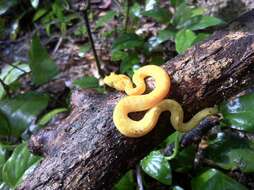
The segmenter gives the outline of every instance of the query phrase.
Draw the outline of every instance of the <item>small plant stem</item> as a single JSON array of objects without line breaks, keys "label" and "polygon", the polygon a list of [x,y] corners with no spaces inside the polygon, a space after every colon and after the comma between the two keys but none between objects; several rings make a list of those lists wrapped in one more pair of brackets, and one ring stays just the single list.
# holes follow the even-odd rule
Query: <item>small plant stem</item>
[{"label": "small plant stem", "polygon": [[87,7],[84,11],[83,16],[85,24],[87,31],[90,44],[95,58],[96,64],[100,77],[104,77],[104,72],[102,71],[100,62],[95,48],[94,41],[92,35],[89,21],[88,16],[88,9]]},{"label": "small plant stem", "polygon": [[126,7],[125,18],[124,31],[127,32],[128,32],[129,18],[130,8],[131,0],[127,0],[126,3]]},{"label": "small plant stem", "polygon": [[141,169],[139,165],[137,165],[136,168],[136,178],[137,186],[137,190],[144,190],[143,184],[142,181]]}]

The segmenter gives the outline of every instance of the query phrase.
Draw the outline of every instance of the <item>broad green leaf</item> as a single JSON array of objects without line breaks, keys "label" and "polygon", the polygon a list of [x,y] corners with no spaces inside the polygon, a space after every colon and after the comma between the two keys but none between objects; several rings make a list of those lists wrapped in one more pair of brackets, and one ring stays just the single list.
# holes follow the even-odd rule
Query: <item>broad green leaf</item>
[{"label": "broad green leaf", "polygon": [[2,15],[7,12],[10,8],[16,4],[17,4],[17,0],[1,0],[0,3],[0,15]]},{"label": "broad green leaf", "polygon": [[144,40],[143,38],[139,36],[134,33],[124,33],[118,37],[113,43],[112,48],[114,51],[117,50],[129,49],[138,48],[142,48],[142,47],[144,44]]},{"label": "broad green leaf", "polygon": [[198,176],[191,181],[192,190],[247,190],[247,188],[242,185],[231,178],[230,177],[215,169],[209,169]]},{"label": "broad green leaf", "polygon": [[254,142],[247,139],[238,137],[236,136],[223,133],[218,133],[216,138],[212,141],[209,142],[209,146],[208,147],[205,151],[205,155],[207,159],[211,160],[217,165],[223,168],[228,170],[239,169],[244,172],[254,172],[254,163],[253,159],[254,157]]},{"label": "broad green leaf", "polygon": [[136,188],[135,180],[134,179],[132,170],[128,171],[118,182],[118,183],[114,185],[113,190],[135,190]]},{"label": "broad green leaf", "polygon": [[152,151],[151,153],[142,160],[141,161],[141,166],[144,171],[150,176],[156,179],[160,182],[166,185],[170,185],[172,182],[171,169],[169,163],[166,159],[160,152],[161,151]]},{"label": "broad green leaf", "polygon": [[230,126],[232,128],[249,132],[254,132],[254,116],[253,118],[254,112],[254,93],[252,93],[247,95],[236,98],[228,102],[225,102],[221,104],[220,103],[219,110],[223,115],[223,119],[224,118],[223,122],[226,126]]},{"label": "broad green leaf", "polygon": [[3,167],[2,172],[3,181],[10,186],[10,187],[15,188],[18,186],[21,181],[21,179],[25,172],[32,166],[38,162],[41,158],[42,157],[35,156],[29,152],[27,145],[27,143],[23,143],[19,145],[15,148],[15,149],[11,156],[6,162]]},{"label": "broad green leaf", "polygon": [[31,48],[29,52],[29,61],[30,67],[32,71],[32,79],[35,84],[39,85],[47,82],[53,78],[54,77],[55,77],[58,72],[57,66],[54,61],[50,58],[45,48],[41,45],[39,37],[36,35],[35,35],[32,40],[32,43]]},{"label": "broad green leaf", "polygon": [[184,133],[178,133],[180,132],[176,131],[175,132],[168,136],[163,142],[160,146],[164,147],[165,146],[171,144],[172,144],[177,140],[178,136],[179,135],[180,135],[179,138],[181,138],[183,134]]},{"label": "broad green leaf", "polygon": [[31,4],[34,8],[37,8],[39,4],[39,0],[30,0]]},{"label": "broad green leaf", "polygon": [[109,22],[114,19],[114,18],[117,14],[116,11],[108,11],[106,14],[100,17],[99,18],[96,22],[96,28],[100,28],[99,27],[105,26],[105,24]]},{"label": "broad green leaf", "polygon": [[165,24],[170,22],[171,16],[170,12],[167,10],[163,8],[157,8],[147,11],[143,12],[142,15],[145,16],[153,18],[154,20],[160,23],[165,23]]},{"label": "broad green leaf", "polygon": [[120,50],[113,50],[111,53],[111,57],[112,61],[117,61],[126,59],[128,57],[128,53],[124,51]]},{"label": "broad green leaf", "polygon": [[176,11],[172,18],[171,22],[175,27],[176,25],[176,28],[180,29],[180,27],[178,26],[184,25],[185,22],[190,22],[190,21],[192,14],[192,10],[190,6],[189,6],[184,2],[182,3],[178,6],[176,7]]},{"label": "broad green leaf", "polygon": [[0,112],[0,135],[4,135],[8,136],[7,135],[9,136],[11,133],[11,129],[9,125],[9,123],[6,117]]},{"label": "broad green leaf", "polygon": [[74,81],[73,84],[81,88],[85,88],[83,89],[90,88],[96,88],[100,87],[99,84],[99,82],[97,78],[89,76],[85,76],[87,77],[83,77]]},{"label": "broad green leaf", "polygon": [[187,29],[186,31],[185,29],[180,31],[176,34],[175,45],[176,43],[176,49],[178,53],[182,53],[186,51],[187,49],[191,47],[194,42],[196,38],[196,37],[195,33],[190,30]]},{"label": "broad green leaf", "polygon": [[142,17],[141,12],[141,8],[140,3],[139,5],[136,1],[131,7],[130,11],[130,15],[133,17],[137,17],[138,18]]},{"label": "broad green leaf", "polygon": [[196,31],[194,30],[199,30],[207,28],[213,26],[219,25],[224,23],[221,19],[211,16],[201,16],[198,22],[194,24],[189,27],[187,28],[191,30],[192,30]]},{"label": "broad green leaf", "polygon": [[11,134],[17,137],[19,137],[21,133],[33,123],[38,115],[39,114],[47,107],[49,98],[45,95],[37,93],[31,92],[25,94],[19,95],[13,98],[8,98],[0,101],[0,111],[5,115],[9,122],[9,125],[11,129]]},{"label": "broad green leaf", "polygon": [[58,108],[53,110],[52,110],[43,116],[42,117],[37,123],[39,125],[45,125],[58,114],[64,112],[69,111],[65,108]]}]

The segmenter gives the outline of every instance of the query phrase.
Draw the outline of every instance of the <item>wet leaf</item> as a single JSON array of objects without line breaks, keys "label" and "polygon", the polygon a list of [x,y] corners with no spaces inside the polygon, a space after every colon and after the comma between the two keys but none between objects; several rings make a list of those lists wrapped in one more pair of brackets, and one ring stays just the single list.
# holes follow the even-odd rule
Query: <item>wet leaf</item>
[{"label": "wet leaf", "polygon": [[45,83],[49,81],[54,77],[55,77],[58,72],[58,69],[55,63],[49,56],[45,48],[41,45],[39,37],[36,35],[35,35],[32,40],[32,43],[31,48],[29,52],[29,61],[30,67],[32,71],[32,79],[35,84],[39,85]]},{"label": "wet leaf", "polygon": [[252,94],[245,95],[228,102],[221,103],[219,107],[219,111],[223,114],[223,118],[224,118],[223,122],[226,126],[230,126],[232,128],[249,132],[254,132],[254,116],[253,118],[254,112],[254,93],[250,93]]},{"label": "wet leaf", "polygon": [[11,134],[17,137],[19,137],[21,133],[25,131],[25,129],[29,127],[36,119],[38,115],[42,111],[47,107],[49,99],[47,95],[40,94],[38,93],[30,92],[25,94],[19,95],[13,98],[8,98],[0,101],[0,110],[5,116],[8,119],[10,128],[11,128]]},{"label": "wet leaf", "polygon": [[11,156],[6,162],[3,167],[2,173],[3,181],[11,187],[14,188],[18,187],[17,186],[21,181],[22,177],[26,171],[27,170],[35,164],[41,159],[41,157],[35,156],[29,152],[27,145],[27,143],[23,143],[19,145],[15,148],[15,149]]},{"label": "wet leaf", "polygon": [[99,80],[97,78],[89,76],[85,76],[87,77],[83,77],[74,81],[73,82],[74,85],[80,88],[85,89],[94,89],[98,91],[96,92],[102,93],[104,92],[104,88],[99,85]]},{"label": "wet leaf", "polygon": [[215,164],[225,169],[231,170],[235,169],[239,169],[244,172],[254,172],[254,164],[253,160],[254,156],[254,142],[247,139],[232,135],[223,133],[218,133],[215,139],[211,141],[209,141],[209,145],[208,147],[205,151],[206,158],[213,161]]},{"label": "wet leaf", "polygon": [[162,183],[166,185],[170,185],[172,182],[171,169],[169,163],[166,159],[160,152],[161,151],[152,151],[151,153],[142,160],[141,161],[141,166],[144,171],[150,176],[156,179]]},{"label": "wet leaf", "polygon": [[215,169],[210,169],[204,172],[200,175],[193,179],[192,178],[191,185],[193,190],[236,190],[247,190],[247,188],[242,185],[231,178],[230,177]]}]

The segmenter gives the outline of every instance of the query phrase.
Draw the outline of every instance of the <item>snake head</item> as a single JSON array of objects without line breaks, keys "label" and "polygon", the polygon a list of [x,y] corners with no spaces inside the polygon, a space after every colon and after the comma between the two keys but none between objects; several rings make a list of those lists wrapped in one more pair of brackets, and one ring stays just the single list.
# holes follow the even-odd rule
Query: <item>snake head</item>
[{"label": "snake head", "polygon": [[104,83],[109,86],[116,89],[116,90],[120,91],[124,91],[127,83],[128,82],[131,80],[126,76],[121,74],[116,74],[112,72],[109,76],[106,76],[103,80]]}]

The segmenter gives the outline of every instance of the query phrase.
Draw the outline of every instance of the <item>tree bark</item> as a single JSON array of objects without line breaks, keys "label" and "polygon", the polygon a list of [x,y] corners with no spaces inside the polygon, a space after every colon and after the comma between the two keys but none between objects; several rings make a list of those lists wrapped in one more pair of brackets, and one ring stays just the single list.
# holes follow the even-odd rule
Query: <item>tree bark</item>
[{"label": "tree bark", "polygon": [[[173,131],[169,121],[169,113],[163,113],[160,118],[157,127],[150,133],[144,137],[135,139],[122,136],[116,129],[112,120],[112,112],[115,105],[124,94],[117,92],[110,92],[106,94],[98,94],[91,90],[84,91],[75,91],[72,95],[72,100],[73,112],[58,126],[45,128],[31,138],[30,143],[30,147],[34,153],[42,154],[45,158],[39,165],[25,180],[18,189],[23,190],[28,190],[32,189],[41,190],[75,189],[90,190],[98,190],[111,189],[113,185],[123,172],[134,166],[143,157],[155,147]],[[253,84],[254,74],[254,36],[253,32],[254,16],[254,11],[251,11],[232,23],[227,27],[215,33],[206,41],[195,46],[182,55],[180,55],[166,63],[163,67],[168,72],[172,79],[172,87],[169,97],[181,102],[186,114],[186,120],[199,110],[208,106],[212,106],[234,95],[245,88]],[[152,88],[152,82],[148,82],[149,87]]]}]

